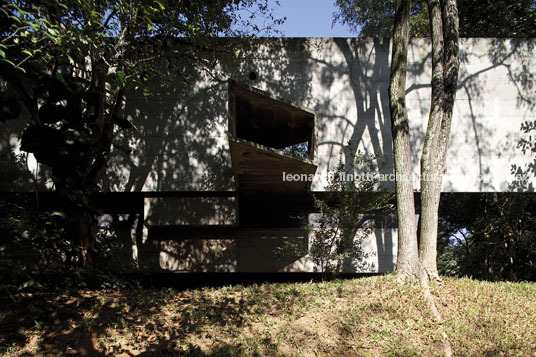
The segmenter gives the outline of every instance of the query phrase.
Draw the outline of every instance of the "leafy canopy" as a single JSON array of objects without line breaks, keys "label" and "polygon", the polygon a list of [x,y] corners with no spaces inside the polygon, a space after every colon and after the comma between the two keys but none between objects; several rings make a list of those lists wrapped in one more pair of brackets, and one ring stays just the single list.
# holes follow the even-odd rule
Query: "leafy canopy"
[{"label": "leafy canopy", "polygon": [[[90,266],[95,248],[97,210],[91,206],[93,195],[100,191],[100,183],[106,171],[114,137],[122,130],[136,129],[122,114],[127,89],[143,91],[143,95],[150,95],[148,84],[163,80],[170,81],[177,85],[188,85],[188,73],[193,73],[195,68],[210,73],[216,64],[210,54],[216,51],[231,51],[242,41],[227,41],[224,48],[216,36],[240,37],[268,31],[281,22],[273,18],[267,0],[115,0],[12,0],[0,6],[0,120],[22,119],[28,124],[21,138],[21,150],[34,154],[37,161],[50,167],[54,183],[66,220],[65,241],[74,242],[66,261],[69,266]],[[261,28],[252,21],[259,16],[265,18],[265,28]]]},{"label": "leafy canopy", "polygon": [[[536,0],[457,0],[459,15],[460,37],[514,37],[518,38],[535,37],[536,33]],[[339,10],[334,17],[334,22],[339,22],[348,25],[352,31],[361,36],[380,37],[390,37],[393,29],[395,6],[395,0],[376,1],[372,0],[335,0]],[[411,36],[416,37],[430,37],[427,1],[423,0],[412,1]]]},{"label": "leafy canopy", "polygon": [[[186,82],[186,74],[180,71],[189,65],[209,69],[215,64],[206,62],[206,54],[215,48],[218,36],[241,37],[271,30],[282,21],[273,18],[267,0],[196,0],[178,1],[156,0],[115,1],[101,0],[15,0],[0,6],[0,72],[2,83],[0,102],[3,121],[16,118],[28,120],[30,124],[22,137],[22,150],[34,153],[38,161],[52,167],[56,185],[87,186],[98,182],[103,170],[115,130],[132,128],[132,124],[120,116],[126,88],[146,89],[145,84],[156,78]],[[265,28],[261,28],[252,21],[257,16],[267,19]]]}]

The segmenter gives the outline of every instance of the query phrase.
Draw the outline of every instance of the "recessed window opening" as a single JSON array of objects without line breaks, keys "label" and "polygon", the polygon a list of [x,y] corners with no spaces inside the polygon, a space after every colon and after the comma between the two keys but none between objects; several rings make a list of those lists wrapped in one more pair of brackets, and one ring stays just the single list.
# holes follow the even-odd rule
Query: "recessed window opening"
[{"label": "recessed window opening", "polygon": [[265,93],[245,85],[233,83],[231,89],[231,97],[232,113],[230,126],[235,137],[280,150],[293,157],[314,159],[314,130],[315,116],[313,112],[295,106],[287,102],[273,98]]}]

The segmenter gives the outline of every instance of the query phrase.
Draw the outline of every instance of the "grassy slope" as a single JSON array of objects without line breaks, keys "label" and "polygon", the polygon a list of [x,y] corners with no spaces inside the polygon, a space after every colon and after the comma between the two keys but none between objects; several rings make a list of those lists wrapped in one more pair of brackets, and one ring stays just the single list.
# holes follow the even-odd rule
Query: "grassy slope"
[{"label": "grassy slope", "polygon": [[[21,302],[8,307],[0,307],[0,351],[6,355],[40,354],[133,355],[137,354],[162,356],[171,355],[278,355],[437,356],[441,352],[440,334],[418,285],[397,285],[392,275],[354,280],[321,283],[279,284],[187,291],[183,292],[142,290],[131,292],[84,291],[73,296],[37,295],[21,297]],[[492,283],[460,279],[446,279],[444,286],[432,286],[432,293],[444,320],[443,327],[447,333],[455,356],[536,356],[536,283]]]}]

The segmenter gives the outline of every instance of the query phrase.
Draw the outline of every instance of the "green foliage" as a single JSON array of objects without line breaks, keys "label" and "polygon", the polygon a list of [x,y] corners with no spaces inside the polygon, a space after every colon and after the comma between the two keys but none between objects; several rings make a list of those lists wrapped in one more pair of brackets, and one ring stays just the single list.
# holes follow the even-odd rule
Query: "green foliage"
[{"label": "green foliage", "polygon": [[[536,0],[484,0],[480,1],[468,0],[457,0],[459,16],[460,37],[506,37],[525,38],[534,37],[536,33]],[[333,21],[348,25],[350,29],[361,36],[382,37],[390,37],[393,28],[395,0],[376,1],[372,0],[337,0],[336,4],[339,8]],[[430,31],[427,2],[422,0],[412,1],[411,36],[416,37],[430,37]]]},{"label": "green foliage", "polygon": [[57,212],[39,213],[34,199],[24,194],[10,194],[0,197],[0,229],[1,233],[0,244],[0,299],[4,299],[16,292],[26,290],[33,290],[42,288],[41,283],[33,279],[32,274],[37,272],[42,273],[53,270],[62,269],[66,253],[73,248],[70,241],[63,239],[60,228],[63,217]]},{"label": "green foliage", "polygon": [[283,241],[273,249],[274,259],[279,262],[290,263],[295,261],[307,255],[308,251],[307,240],[296,238],[298,239],[286,239]]},{"label": "green foliage", "polygon": [[71,242],[62,238],[61,233],[62,220],[65,218],[62,212],[39,212],[35,200],[26,194],[14,194],[0,198],[0,228],[2,232],[2,265],[15,272],[26,272],[30,273],[36,271],[45,272],[46,268],[39,266],[40,261],[49,269],[62,267],[65,254],[68,250],[72,249]]},{"label": "green foliage", "polygon": [[[391,37],[394,24],[395,0],[378,1],[372,0],[337,0],[336,4],[340,10],[334,16],[334,22],[339,22],[348,26],[354,32],[363,37]],[[418,37],[426,37],[430,35],[428,16],[428,11],[426,1],[419,0],[413,2],[411,13],[411,36]]]},{"label": "green foliage", "polygon": [[303,142],[305,143],[301,143],[286,147],[282,149],[285,153],[297,158],[304,159],[310,158],[309,157],[308,146],[308,142]]},{"label": "green foliage", "polygon": [[378,172],[374,157],[366,158],[358,152],[353,158],[350,165],[346,166],[341,162],[336,169],[329,176],[326,191],[332,193],[329,198],[322,199],[315,197],[314,205],[319,214],[312,224],[310,235],[311,239],[309,252],[312,259],[321,272],[338,274],[344,268],[356,269],[365,268],[364,260],[367,256],[362,247],[362,240],[371,232],[373,227],[367,214],[373,213],[377,215],[389,213],[393,208],[391,201],[393,197],[391,193],[374,191],[379,189],[379,182],[376,175],[363,175],[362,179],[356,180],[349,176],[360,173],[373,173]]},{"label": "green foliage", "polygon": [[[80,246],[66,234],[65,226],[66,214],[61,211],[50,211],[39,209],[38,202],[33,194],[13,193],[0,196],[0,229],[2,233],[0,241],[0,299],[6,299],[18,292],[51,289],[67,290],[90,286],[98,288],[124,288],[136,286],[139,282],[124,275],[137,270],[132,262],[126,259],[118,259],[123,249],[111,227],[102,227],[97,233],[94,249],[95,260],[91,270],[72,269],[66,270],[70,265],[69,257],[80,254]],[[48,281],[47,276],[61,276],[61,281]]]},{"label": "green foliage", "polygon": [[35,188],[35,182],[33,177],[27,169],[25,165],[26,155],[22,153],[18,155],[14,153],[6,151],[2,151],[0,154],[0,166],[2,169],[0,172],[0,192],[17,192],[30,191]]},{"label": "green foliage", "polygon": [[[95,249],[95,270],[103,280],[110,280],[115,282],[120,275],[136,271],[140,271],[136,263],[132,260],[131,245],[125,246],[120,240],[114,228],[113,224],[101,225],[97,233]],[[130,256],[125,254],[125,250],[130,251]]]},{"label": "green foliage", "polygon": [[479,279],[498,280],[536,280],[536,242],[534,238],[536,231],[536,197],[531,194],[500,193],[492,194],[446,194],[441,198],[440,214],[441,220],[438,247],[438,268],[443,275],[468,276]]},{"label": "green foliage", "polygon": [[535,37],[536,33],[536,0],[482,0],[478,1],[468,0],[458,0],[458,4],[460,28],[460,37],[495,37],[504,38],[508,37],[519,38],[526,38]]},{"label": "green foliage", "polygon": [[[101,181],[106,171],[114,137],[123,130],[136,129],[122,113],[126,90],[136,90],[150,96],[149,84],[158,80],[172,82],[176,85],[187,85],[189,77],[187,68],[199,68],[210,72],[217,64],[210,55],[216,50],[233,52],[241,41],[229,41],[226,48],[216,36],[242,36],[270,30],[281,21],[274,18],[266,0],[169,1],[165,0],[145,1],[55,0],[42,2],[14,0],[0,5],[0,107],[3,121],[17,118],[28,123],[21,139],[21,150],[34,154],[37,161],[50,166],[54,185],[66,216],[66,234],[80,249],[78,256],[71,257],[73,265],[87,265],[91,262],[95,243],[96,224],[95,211],[90,205],[91,198],[100,190]],[[252,23],[255,16],[266,17],[267,29],[260,29]]]},{"label": "green foliage", "polygon": [[[2,80],[6,83],[1,92],[1,107],[7,118],[20,118],[20,103],[27,108],[25,120],[31,122],[22,139],[23,150],[34,153],[38,161],[53,167],[55,184],[71,186],[76,182],[81,186],[98,183],[115,129],[131,129],[133,125],[119,114],[127,87],[143,90],[146,83],[153,79],[186,81],[184,73],[174,73],[167,68],[185,68],[173,65],[174,60],[201,66],[214,65],[206,62],[203,53],[209,53],[216,45],[215,35],[239,36],[252,32],[252,18],[242,19],[239,14],[245,8],[260,16],[273,16],[264,1],[243,0],[239,1],[221,0],[210,2],[210,6],[206,6],[206,1],[175,2],[171,1],[135,2],[54,1],[41,4],[30,1],[18,1],[2,5],[0,13],[2,28],[0,63]],[[181,44],[183,53],[176,53]],[[280,23],[272,17],[274,23]]]}]

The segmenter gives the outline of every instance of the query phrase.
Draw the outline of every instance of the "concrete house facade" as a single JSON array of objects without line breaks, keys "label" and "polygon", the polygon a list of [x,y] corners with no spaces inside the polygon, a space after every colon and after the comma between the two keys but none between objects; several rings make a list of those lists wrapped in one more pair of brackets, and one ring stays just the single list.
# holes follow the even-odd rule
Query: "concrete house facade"
[{"label": "concrete house facade", "polygon": [[[341,162],[348,165],[354,154],[373,157],[378,163],[377,175],[384,190],[394,188],[392,146],[387,90],[390,70],[390,41],[386,39],[324,38],[257,39],[246,53],[222,55],[212,73],[199,72],[191,85],[179,88],[155,83],[150,97],[134,93],[128,96],[125,111],[138,130],[118,135],[103,188],[110,193],[110,210],[124,215],[125,229],[120,235],[137,259],[156,270],[208,272],[312,272],[317,268],[307,256],[278,258],[275,250],[289,240],[308,246],[309,237],[298,217],[313,221],[312,193],[324,191],[329,175]],[[517,144],[529,135],[521,130],[522,123],[536,120],[536,87],[533,82],[536,65],[536,40],[482,39],[462,39],[460,72],[445,174],[442,188],[443,192],[482,192],[533,191],[534,180],[526,170],[534,158],[520,149]],[[430,105],[431,45],[428,39],[413,39],[409,51],[407,94],[415,178],[419,172],[419,163]],[[396,219],[376,220],[373,232],[363,241],[363,247],[371,253],[363,266],[367,272],[388,272],[395,269],[397,248]],[[16,150],[20,126],[4,124],[0,140],[1,150]],[[298,158],[289,154],[294,148],[301,152]],[[28,159],[29,170],[35,170],[37,165]],[[47,177],[39,178],[46,185]],[[418,178],[413,184],[419,189]]]}]

